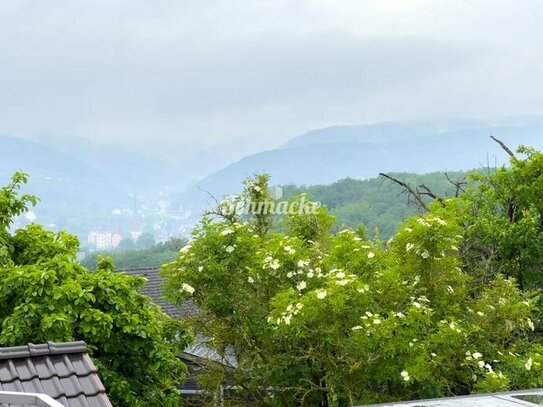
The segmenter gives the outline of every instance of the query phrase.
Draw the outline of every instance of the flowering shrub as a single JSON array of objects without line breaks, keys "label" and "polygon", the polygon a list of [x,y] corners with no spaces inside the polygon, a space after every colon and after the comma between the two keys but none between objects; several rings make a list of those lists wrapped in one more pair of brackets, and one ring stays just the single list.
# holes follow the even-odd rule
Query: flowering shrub
[{"label": "flowering shrub", "polygon": [[[482,285],[468,272],[460,254],[465,244],[465,229],[459,221],[457,200],[447,200],[443,205],[435,203],[428,214],[409,218],[389,242],[369,241],[356,231],[345,230],[333,235],[329,234],[330,216],[323,210],[316,214],[293,215],[287,220],[285,233],[273,232],[272,219],[244,219],[233,217],[224,220],[205,218],[195,230],[191,243],[183,249],[176,261],[163,267],[169,297],[178,302],[191,298],[203,312],[191,321],[195,330],[210,338],[210,343],[220,352],[233,351],[238,361],[235,379],[245,397],[258,405],[338,406],[543,386],[543,349],[533,334],[537,299],[530,293],[521,291],[514,280],[498,274]],[[266,177],[248,181],[248,195],[267,190]],[[225,377],[213,369],[206,381],[210,391]]]}]

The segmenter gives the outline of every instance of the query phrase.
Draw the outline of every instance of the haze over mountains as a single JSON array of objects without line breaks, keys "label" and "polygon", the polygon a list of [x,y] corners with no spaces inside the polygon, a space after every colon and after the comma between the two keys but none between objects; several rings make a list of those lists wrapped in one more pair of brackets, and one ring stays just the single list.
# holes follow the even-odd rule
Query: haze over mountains
[{"label": "haze over mountains", "polygon": [[466,170],[483,166],[501,164],[507,160],[506,154],[488,137],[494,135],[513,148],[523,144],[539,149],[543,148],[543,120],[539,117],[515,117],[489,121],[465,119],[461,120],[418,122],[388,122],[356,126],[337,126],[311,131],[288,142],[279,148],[248,156],[210,175],[182,193],[176,202],[181,205],[190,203],[199,208],[209,197],[208,192],[216,197],[237,192],[243,179],[256,173],[266,172],[272,175],[272,183],[277,184],[326,184],[345,177],[368,178],[377,176],[379,172],[411,172],[422,173],[444,170]]},{"label": "haze over mountains", "polygon": [[493,134],[515,149],[520,143],[543,150],[543,117],[514,117],[491,120],[460,119],[444,121],[410,122],[389,122],[352,126],[337,126],[314,130],[292,139],[278,148],[249,155],[237,161],[228,163],[228,157],[234,156],[223,147],[212,148],[185,160],[176,161],[170,145],[161,161],[159,144],[152,146],[153,154],[143,151],[135,152],[82,138],[65,138],[46,136],[27,139],[0,135],[0,177],[3,181],[16,170],[21,169],[32,175],[28,191],[43,198],[37,212],[40,221],[58,228],[67,228],[83,237],[90,230],[111,229],[136,232],[145,229],[154,230],[160,238],[187,231],[210,201],[207,191],[216,197],[238,192],[245,177],[262,172],[271,173],[273,184],[328,184],[343,178],[374,178],[380,171],[424,173],[443,170],[463,170],[504,163],[508,156],[488,137]]}]

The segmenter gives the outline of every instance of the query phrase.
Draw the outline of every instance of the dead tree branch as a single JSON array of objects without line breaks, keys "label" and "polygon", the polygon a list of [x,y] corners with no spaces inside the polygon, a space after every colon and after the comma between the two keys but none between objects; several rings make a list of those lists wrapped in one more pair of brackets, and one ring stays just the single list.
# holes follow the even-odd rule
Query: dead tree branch
[{"label": "dead tree branch", "polygon": [[379,177],[380,176],[389,180],[399,185],[411,196],[415,199],[420,207],[426,211],[428,211],[428,207],[424,201],[420,193],[416,191],[407,183],[384,173],[379,173]]},{"label": "dead tree branch", "polygon": [[418,190],[417,191],[418,194],[426,196],[429,196],[430,198],[438,200],[441,203],[443,203],[443,198],[442,198],[438,196],[427,186],[423,184],[421,185],[420,185]]},{"label": "dead tree branch", "polygon": [[501,147],[512,159],[517,160],[517,158],[513,152],[500,140],[491,135],[490,138],[500,145]]},{"label": "dead tree branch", "polygon": [[459,181],[455,181],[450,178],[448,174],[448,173],[445,172],[445,176],[449,183],[451,183],[455,188],[455,195],[453,196],[457,197],[459,196],[461,192],[465,192],[464,186],[468,184],[467,180],[466,182],[467,177],[465,176]]}]

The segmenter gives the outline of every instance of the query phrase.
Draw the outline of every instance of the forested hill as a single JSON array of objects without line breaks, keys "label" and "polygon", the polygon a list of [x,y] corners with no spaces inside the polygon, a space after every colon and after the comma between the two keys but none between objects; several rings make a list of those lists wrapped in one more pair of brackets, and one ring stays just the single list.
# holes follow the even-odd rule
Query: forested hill
[{"label": "forested hill", "polygon": [[[364,224],[370,236],[378,236],[384,239],[388,239],[407,216],[416,213],[419,209],[414,202],[409,200],[407,195],[402,193],[403,189],[398,185],[382,178],[376,178],[361,180],[347,178],[328,185],[301,186],[289,185],[283,186],[284,197],[288,198],[305,192],[310,200],[320,202],[327,207],[336,217],[335,231],[340,230],[346,227],[356,228],[360,224]],[[450,196],[455,193],[455,188],[441,171],[421,175],[410,173],[396,173],[391,175],[408,183],[413,186],[426,185],[439,196]],[[468,172],[448,172],[447,174],[451,180],[456,181],[462,180],[467,176]]]}]

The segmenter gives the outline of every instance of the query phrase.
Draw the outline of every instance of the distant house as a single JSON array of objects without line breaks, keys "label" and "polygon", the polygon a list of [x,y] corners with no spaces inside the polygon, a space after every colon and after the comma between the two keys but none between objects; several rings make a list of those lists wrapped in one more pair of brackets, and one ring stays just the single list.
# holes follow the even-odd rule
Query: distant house
[{"label": "distant house", "polygon": [[46,344],[30,344],[22,346],[0,348],[0,405],[23,406],[106,407],[112,407],[102,383],[98,375],[97,370],[87,352],[85,342],[56,343],[50,342]]},{"label": "distant house", "polygon": [[[186,364],[189,370],[189,379],[178,387],[185,401],[185,405],[190,406],[197,406],[205,397],[197,382],[197,378],[203,369],[210,364],[218,364],[228,371],[233,372],[237,365],[236,358],[232,355],[228,355],[224,357],[213,349],[207,346],[205,337],[197,334],[194,343],[188,347],[179,356],[182,361]],[[162,286],[164,279],[160,276],[158,268],[143,268],[137,269],[118,270],[130,276],[146,278],[147,282],[141,291],[141,293],[148,296],[166,312],[170,317],[178,319],[185,319],[198,315],[199,311],[195,304],[190,301],[186,301],[180,308],[166,300],[162,294]],[[234,389],[226,383],[220,390],[222,395],[224,393],[231,393]]]}]

